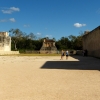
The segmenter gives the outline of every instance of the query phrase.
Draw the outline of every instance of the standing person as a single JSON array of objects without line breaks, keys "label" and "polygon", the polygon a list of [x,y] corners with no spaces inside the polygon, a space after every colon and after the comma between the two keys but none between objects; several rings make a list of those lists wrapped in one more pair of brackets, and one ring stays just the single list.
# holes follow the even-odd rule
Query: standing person
[{"label": "standing person", "polygon": [[63,60],[64,54],[65,53],[62,49],[61,54],[61,60]]},{"label": "standing person", "polygon": [[66,54],[66,61],[68,59],[69,53],[67,49]]},{"label": "standing person", "polygon": [[82,51],[83,56],[85,56],[85,50]]}]

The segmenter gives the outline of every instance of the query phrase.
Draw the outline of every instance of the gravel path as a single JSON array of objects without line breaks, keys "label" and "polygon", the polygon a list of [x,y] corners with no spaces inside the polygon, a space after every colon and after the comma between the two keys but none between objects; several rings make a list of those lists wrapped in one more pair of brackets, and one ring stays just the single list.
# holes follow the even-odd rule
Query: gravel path
[{"label": "gravel path", "polygon": [[67,61],[64,57],[64,60],[60,60],[60,57],[56,56],[57,57],[42,57],[40,56],[36,57],[32,57],[8,56],[0,56],[0,100],[100,100],[100,59],[98,59],[91,57],[85,57],[79,56],[69,57]]}]

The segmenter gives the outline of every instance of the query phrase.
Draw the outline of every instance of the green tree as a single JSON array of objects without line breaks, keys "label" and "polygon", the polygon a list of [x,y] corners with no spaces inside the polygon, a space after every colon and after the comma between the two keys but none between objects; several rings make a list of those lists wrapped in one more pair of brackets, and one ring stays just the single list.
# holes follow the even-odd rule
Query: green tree
[{"label": "green tree", "polygon": [[77,37],[75,41],[75,49],[80,50],[83,48],[82,39],[83,34],[81,34],[78,36]]},{"label": "green tree", "polygon": [[71,36],[68,36],[68,38],[70,42],[70,49],[74,49],[75,47],[75,41],[77,37],[73,35],[69,35]]},{"label": "green tree", "polygon": [[13,29],[9,30],[11,38],[12,42],[13,40],[15,50],[17,50],[17,45],[18,41],[22,38],[23,34],[22,31],[21,31],[18,29]]},{"label": "green tree", "polygon": [[27,37],[27,38],[32,40],[36,39],[36,35],[35,37],[34,32],[33,34],[32,32],[28,34]]},{"label": "green tree", "polygon": [[61,39],[57,41],[56,42],[56,46],[58,50],[62,50],[61,49],[65,50],[69,48],[69,42],[70,42],[68,38],[66,37],[61,37]]}]

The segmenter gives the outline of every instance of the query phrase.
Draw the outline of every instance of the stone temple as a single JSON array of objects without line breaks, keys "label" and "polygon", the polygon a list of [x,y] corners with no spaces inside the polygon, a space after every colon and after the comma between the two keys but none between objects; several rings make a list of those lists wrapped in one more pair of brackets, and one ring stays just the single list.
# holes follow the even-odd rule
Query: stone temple
[{"label": "stone temple", "polygon": [[0,32],[0,55],[7,54],[19,54],[19,51],[11,51],[11,37],[10,37],[8,32]]},{"label": "stone temple", "polygon": [[55,45],[55,41],[52,39],[44,39],[43,42],[43,44],[40,50],[40,53],[57,53],[57,49]]}]

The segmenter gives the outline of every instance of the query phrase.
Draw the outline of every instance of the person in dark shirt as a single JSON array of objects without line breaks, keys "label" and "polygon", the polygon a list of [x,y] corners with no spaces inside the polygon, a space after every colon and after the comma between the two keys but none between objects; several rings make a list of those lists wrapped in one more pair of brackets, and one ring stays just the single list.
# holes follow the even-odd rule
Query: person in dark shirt
[{"label": "person in dark shirt", "polygon": [[65,57],[65,53],[62,49],[61,54],[61,59],[59,60],[63,60],[64,55]]}]

